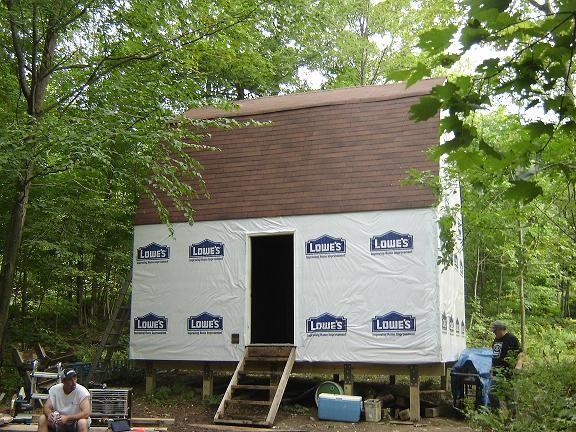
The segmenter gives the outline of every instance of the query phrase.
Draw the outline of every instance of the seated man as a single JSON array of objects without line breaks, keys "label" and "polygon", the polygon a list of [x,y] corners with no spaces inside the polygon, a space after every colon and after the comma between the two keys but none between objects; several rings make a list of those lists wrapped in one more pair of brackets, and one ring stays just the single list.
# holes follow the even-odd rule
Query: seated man
[{"label": "seated man", "polygon": [[38,427],[38,432],[48,432],[49,430],[55,432],[88,432],[90,425],[90,393],[85,387],[77,383],[77,375],[74,369],[64,369],[62,378],[62,382],[51,387],[49,391],[49,397],[43,407],[43,413],[40,417]]}]

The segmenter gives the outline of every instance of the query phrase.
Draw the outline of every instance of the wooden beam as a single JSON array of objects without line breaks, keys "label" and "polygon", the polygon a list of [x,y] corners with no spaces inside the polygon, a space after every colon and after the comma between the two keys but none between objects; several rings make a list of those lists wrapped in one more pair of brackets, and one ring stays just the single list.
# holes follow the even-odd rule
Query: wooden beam
[{"label": "wooden beam", "polygon": [[155,392],[156,388],[156,370],[152,361],[147,361],[146,363],[145,372],[146,376],[145,377],[145,390],[146,394],[151,394]]},{"label": "wooden beam", "polygon": [[209,424],[190,424],[189,427],[193,429],[197,428],[201,429],[221,431],[242,432],[305,432],[304,430],[292,429],[264,428],[260,427],[257,428],[253,427],[247,427],[227,425],[217,424],[219,425]]},{"label": "wooden beam", "polygon": [[347,395],[352,396],[353,394],[354,378],[353,380],[352,364],[348,363],[344,365],[344,394]]},{"label": "wooden beam", "polygon": [[420,379],[419,370],[418,366],[410,366],[410,420],[414,422],[420,422]]},{"label": "wooden beam", "polygon": [[[7,424],[0,427],[0,431],[5,432],[36,432],[38,428],[38,424],[23,425],[25,424]],[[90,426],[90,432],[109,432],[108,427],[104,426]],[[161,427],[149,427],[147,428],[142,428],[144,432],[154,432],[159,431],[163,432],[167,431],[167,428]]]},{"label": "wooden beam", "polygon": [[132,426],[169,426],[175,424],[175,418],[141,418],[131,417],[130,420]]},{"label": "wooden beam", "polygon": [[277,389],[268,414],[265,422],[271,425],[275,422],[274,421],[277,411],[279,407],[289,378],[295,361],[296,352],[296,348],[292,348],[289,356],[286,362],[284,370],[282,375],[279,381],[279,384]]}]

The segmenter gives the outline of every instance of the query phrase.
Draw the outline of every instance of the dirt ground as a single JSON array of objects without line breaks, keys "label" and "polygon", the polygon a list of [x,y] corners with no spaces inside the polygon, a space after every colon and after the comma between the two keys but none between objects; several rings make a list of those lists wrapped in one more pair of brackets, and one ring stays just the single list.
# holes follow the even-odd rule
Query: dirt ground
[{"label": "dirt ground", "polygon": [[[327,431],[332,432],[403,432],[415,430],[426,432],[438,431],[447,432],[470,432],[473,430],[464,422],[454,418],[438,418],[424,419],[417,425],[392,424],[388,418],[376,423],[361,421],[356,424],[318,420],[313,389],[318,382],[317,378],[309,378],[291,379],[285,394],[285,400],[277,413],[274,429],[313,432]],[[142,386],[134,387],[133,410],[132,417],[154,417],[175,418],[175,424],[168,427],[168,432],[206,432],[213,429],[202,428],[195,425],[213,425],[213,418],[218,406],[218,397],[208,402],[201,400],[201,383],[199,377],[175,376],[170,379],[159,379],[159,384],[156,394],[152,396],[145,396]],[[368,397],[377,397],[390,391],[403,392],[402,386],[395,386],[395,390],[383,384],[371,382],[365,382],[355,385],[355,393]],[[227,377],[216,377],[214,386],[216,395],[225,391]]]}]

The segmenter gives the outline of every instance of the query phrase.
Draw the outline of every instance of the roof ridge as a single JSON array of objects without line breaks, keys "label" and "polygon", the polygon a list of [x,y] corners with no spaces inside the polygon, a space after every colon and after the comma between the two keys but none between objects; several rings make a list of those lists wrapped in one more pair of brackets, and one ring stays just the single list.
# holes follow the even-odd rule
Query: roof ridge
[{"label": "roof ridge", "polygon": [[408,88],[404,82],[383,85],[359,86],[328,89],[274,96],[265,96],[257,98],[237,101],[231,101],[239,106],[239,109],[230,111],[213,107],[201,107],[188,110],[184,114],[187,118],[204,119],[220,117],[238,117],[322,106],[398,99],[420,95],[429,93],[433,86],[442,82],[444,78],[434,78],[419,81]]}]

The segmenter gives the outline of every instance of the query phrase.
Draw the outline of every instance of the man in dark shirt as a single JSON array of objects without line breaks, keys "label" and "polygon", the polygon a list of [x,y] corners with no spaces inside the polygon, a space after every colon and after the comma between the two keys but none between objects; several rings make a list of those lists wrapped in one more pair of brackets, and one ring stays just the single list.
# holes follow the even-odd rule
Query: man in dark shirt
[{"label": "man in dark shirt", "polygon": [[495,338],[492,344],[492,349],[493,353],[492,362],[493,387],[490,393],[490,399],[492,407],[496,408],[500,408],[500,402],[498,396],[504,397],[513,416],[515,412],[515,407],[513,401],[512,385],[510,381],[512,377],[512,369],[522,369],[523,355],[519,342],[516,336],[508,332],[506,324],[501,321],[494,321],[491,326],[491,330],[495,333]]}]

